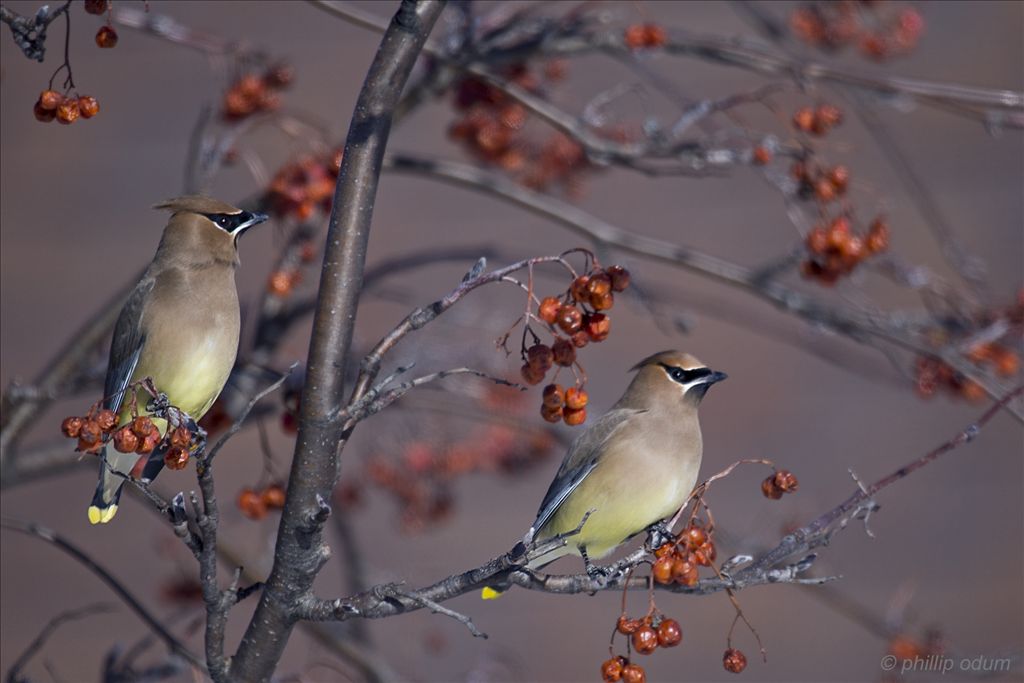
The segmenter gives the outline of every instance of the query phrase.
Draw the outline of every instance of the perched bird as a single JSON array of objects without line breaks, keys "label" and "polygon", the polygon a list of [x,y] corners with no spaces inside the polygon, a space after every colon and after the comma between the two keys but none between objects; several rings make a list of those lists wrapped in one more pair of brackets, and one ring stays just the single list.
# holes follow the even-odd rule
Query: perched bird
[{"label": "perched bird", "polygon": [[[638,372],[620,400],[572,443],[542,502],[536,520],[522,541],[528,546],[577,529],[588,512],[592,511],[578,534],[567,538],[567,544],[529,562],[528,568],[539,568],[566,554],[580,554],[591,571],[590,558],[601,558],[636,534],[673,515],[684,504],[696,484],[702,456],[702,439],[697,410],[709,386],[726,378],[725,373],[713,371],[690,354],[664,350],[643,360],[632,369]],[[501,593],[497,588],[484,588],[483,597],[490,600]]]},{"label": "perched bird", "polygon": [[[242,232],[268,219],[264,214],[247,212],[215,199],[201,196],[185,196],[159,203],[153,207],[172,212],[153,260],[128,298],[115,325],[105,383],[104,406],[119,414],[120,425],[131,420],[131,397],[125,395],[128,386],[148,376],[173,405],[197,420],[210,408],[222,390],[235,361],[239,340],[240,314],[234,274],[239,263],[237,241]],[[91,524],[110,522],[116,513],[122,486],[138,461],[139,455],[104,449],[101,454],[99,480],[88,514]],[[163,466],[162,448],[150,455],[142,478],[153,479]],[[142,414],[150,397],[139,388],[137,404]],[[166,420],[153,419],[162,434],[166,431]]]}]

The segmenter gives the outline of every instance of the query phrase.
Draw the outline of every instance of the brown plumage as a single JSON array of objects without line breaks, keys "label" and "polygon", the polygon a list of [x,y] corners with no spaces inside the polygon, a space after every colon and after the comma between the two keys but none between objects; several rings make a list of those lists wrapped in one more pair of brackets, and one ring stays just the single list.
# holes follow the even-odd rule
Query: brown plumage
[{"label": "brown plumage", "polygon": [[[160,241],[155,257],[126,301],[115,327],[105,385],[105,406],[120,413],[122,424],[130,418],[129,402],[124,398],[127,385],[149,376],[159,391],[167,395],[171,403],[198,421],[216,399],[229,376],[237,351],[240,321],[234,274],[239,263],[236,240],[244,231],[266,219],[264,214],[253,214],[208,197],[188,196],[165,201],[155,206],[173,212]],[[93,523],[106,523],[116,513],[123,477],[131,472],[139,456],[106,450],[102,457],[100,478],[88,516]],[[150,455],[143,478],[153,479],[163,466],[161,449]],[[143,410],[149,397],[139,390],[138,405]],[[157,421],[163,432],[163,421]]]}]

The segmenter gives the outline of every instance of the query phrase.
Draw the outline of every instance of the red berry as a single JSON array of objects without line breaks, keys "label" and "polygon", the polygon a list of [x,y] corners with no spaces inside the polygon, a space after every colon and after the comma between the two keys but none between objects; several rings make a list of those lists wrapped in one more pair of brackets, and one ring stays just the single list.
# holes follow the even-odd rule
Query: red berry
[{"label": "red berry", "polygon": [[125,425],[113,433],[113,444],[115,449],[122,453],[132,453],[136,451],[139,445],[139,437],[134,433],[129,425]]},{"label": "red berry", "polygon": [[574,280],[570,288],[571,295],[576,302],[580,303],[584,303],[588,302],[590,295],[588,288],[588,284],[590,279],[588,275],[581,275]]},{"label": "red berry", "polygon": [[551,409],[560,408],[565,404],[565,395],[564,390],[559,384],[549,384],[543,388],[542,397],[543,405]]},{"label": "red berry", "polygon": [[594,313],[586,316],[584,320],[584,328],[590,340],[594,342],[600,342],[605,340],[609,336],[610,330],[610,319],[606,314],[600,313]]},{"label": "red berry", "polygon": [[80,96],[78,99],[78,106],[82,117],[88,119],[93,117],[98,113],[100,108],[97,100],[91,96]]},{"label": "red berry", "polygon": [[581,328],[583,317],[579,309],[574,306],[568,305],[562,305],[558,311],[557,322],[559,326],[565,333],[571,334],[576,332]]},{"label": "red berry", "polygon": [[102,438],[103,431],[98,422],[93,419],[87,419],[82,423],[78,436],[80,443],[92,446],[98,443]]},{"label": "red berry", "polygon": [[723,666],[728,671],[736,674],[740,673],[746,668],[747,662],[745,655],[741,651],[730,648],[725,651],[723,657]]},{"label": "red berry", "polygon": [[108,0],[85,0],[84,4],[84,8],[87,13],[95,15],[100,15],[107,11],[108,7]]},{"label": "red berry", "polygon": [[619,265],[612,265],[605,271],[611,279],[613,292],[621,292],[628,288],[631,280],[631,274],[627,269]]},{"label": "red berry", "polygon": [[814,122],[814,111],[809,107],[803,107],[796,111],[793,117],[793,123],[794,127],[801,131],[808,132],[811,130]]},{"label": "red berry", "polygon": [[633,647],[637,653],[647,655],[655,651],[658,646],[658,638],[657,633],[651,626],[645,625],[635,631],[631,637]]},{"label": "red berry", "polygon": [[545,322],[549,324],[555,324],[557,319],[559,310],[562,304],[558,298],[554,297],[546,297],[541,302],[538,308],[538,317]]},{"label": "red berry", "polygon": [[618,632],[624,635],[630,635],[636,632],[643,624],[642,620],[632,619],[622,614],[617,620],[616,629]]},{"label": "red berry", "polygon": [[564,422],[570,426],[577,426],[585,422],[587,414],[585,408],[575,409],[566,407],[562,409]]},{"label": "red berry", "polygon": [[615,657],[604,662],[601,667],[601,673],[603,681],[607,683],[616,683],[621,680],[622,672],[624,668],[624,658],[620,657]]},{"label": "red berry", "polygon": [[114,428],[117,423],[117,416],[112,410],[104,409],[99,412],[95,418],[102,431],[107,432]]},{"label": "red berry", "polygon": [[171,446],[186,448],[191,444],[192,435],[189,429],[183,425],[180,425],[171,432],[170,439]]},{"label": "red berry", "polygon": [[115,47],[118,41],[118,36],[114,28],[108,25],[103,25],[98,31],[95,37],[95,41],[98,47],[103,48],[111,48]]},{"label": "red berry", "polygon": [[51,122],[56,118],[56,111],[43,108],[38,100],[33,107],[33,114],[38,121],[46,123]]},{"label": "red berry", "polygon": [[679,644],[682,639],[682,632],[679,623],[673,619],[668,618],[662,620],[657,630],[657,639],[660,647],[673,647]]},{"label": "red berry", "polygon": [[240,493],[237,500],[237,504],[242,513],[247,517],[255,520],[262,519],[266,514],[266,506],[260,495],[250,488],[244,488]]},{"label": "red berry", "polygon": [[69,125],[79,118],[80,112],[78,105],[78,100],[69,98],[64,100],[57,106],[57,119],[59,123]]},{"label": "red berry", "polygon": [[599,295],[592,295],[589,303],[594,309],[598,311],[611,309],[614,304],[614,296],[610,293]]},{"label": "red berry", "polygon": [[552,349],[546,345],[538,343],[530,347],[527,352],[527,361],[530,366],[544,373],[551,369],[554,362]]},{"label": "red berry", "polygon": [[652,567],[652,574],[656,582],[663,584],[671,583],[673,579],[673,573],[672,571],[674,559],[671,555],[665,555],[658,558],[654,563]]},{"label": "red berry", "polygon": [[164,456],[164,463],[167,468],[173,470],[180,470],[185,468],[189,459],[189,451],[185,448],[177,446],[173,446],[167,450]]},{"label": "red berry", "polygon": [[61,430],[64,435],[69,438],[78,438],[80,432],[85,420],[80,417],[75,416],[66,418],[61,425]]},{"label": "red berry", "polygon": [[147,455],[153,452],[161,439],[158,429],[157,431],[154,426],[155,431],[148,433],[145,437],[141,438],[135,452],[141,455]]},{"label": "red berry", "polygon": [[623,668],[622,675],[622,681],[625,683],[645,683],[646,679],[645,671],[640,665],[634,664],[628,664]]},{"label": "red berry", "polygon": [[152,427],[154,426],[150,418],[146,416],[139,416],[134,418],[130,424],[132,431],[140,438],[145,438],[150,432]]},{"label": "red berry", "polygon": [[608,294],[612,291],[612,281],[610,276],[605,272],[599,272],[590,277],[587,283],[586,287],[591,299],[596,296],[602,296]]},{"label": "red berry", "polygon": [[261,498],[263,503],[269,509],[282,509],[285,503],[286,495],[284,488],[279,484],[270,484],[262,493]]},{"label": "red berry", "polygon": [[579,330],[571,335],[571,342],[575,348],[583,348],[590,342],[590,338],[585,330]]},{"label": "red berry", "polygon": [[766,165],[772,161],[772,153],[765,147],[758,145],[752,151],[752,161],[755,165],[762,166]]},{"label": "red berry", "polygon": [[541,409],[541,415],[544,420],[550,423],[557,423],[563,419],[563,407],[560,406],[556,407],[547,406],[542,404]]},{"label": "red berry", "polygon": [[567,367],[571,366],[576,361],[576,352],[575,347],[569,339],[558,337],[553,344],[552,348],[554,363],[560,366]]},{"label": "red berry", "polygon": [[687,547],[692,550],[698,548],[706,543],[708,539],[707,534],[702,527],[695,526],[689,526],[686,530],[686,539]]},{"label": "red berry", "polygon": [[521,368],[520,373],[524,381],[531,385],[535,385],[539,383],[544,379],[545,373],[536,368],[528,363],[525,363]]},{"label": "red berry", "polygon": [[571,387],[565,391],[565,402],[567,407],[574,410],[584,409],[588,403],[589,398],[587,392],[581,388],[575,387]]},{"label": "red berry", "polygon": [[42,109],[50,111],[55,111],[64,98],[60,93],[51,89],[43,90],[39,97],[38,103]]}]

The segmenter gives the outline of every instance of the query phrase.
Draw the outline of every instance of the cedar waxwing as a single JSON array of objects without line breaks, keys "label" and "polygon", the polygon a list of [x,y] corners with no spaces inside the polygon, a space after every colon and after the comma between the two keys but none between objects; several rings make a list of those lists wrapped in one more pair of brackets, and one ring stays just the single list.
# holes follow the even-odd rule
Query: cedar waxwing
[{"label": "cedar waxwing", "polygon": [[[724,373],[713,371],[691,355],[669,350],[644,359],[633,368],[637,373],[619,402],[573,441],[539,508],[536,520],[522,541],[528,546],[577,529],[588,512],[592,511],[578,534],[567,538],[567,544],[529,562],[528,568],[539,568],[566,554],[581,555],[591,571],[590,558],[601,558],[633,536],[677,513],[695,487],[702,458],[702,438],[698,417],[698,406],[711,385],[728,377]],[[482,592],[485,599],[497,597],[501,590],[486,587]]]},{"label": "cedar waxwing", "polygon": [[[245,230],[268,219],[264,214],[246,212],[221,201],[201,196],[184,196],[153,206],[173,213],[162,235],[155,257],[128,298],[115,325],[106,377],[104,407],[120,413],[119,425],[131,420],[130,401],[124,399],[127,386],[149,376],[157,390],[167,395],[170,403],[197,420],[212,406],[228,378],[236,358],[240,326],[240,311],[234,275],[238,264],[237,239]],[[140,456],[104,448],[101,454],[99,481],[88,514],[91,524],[110,522],[116,513],[124,477],[130,475]],[[143,479],[152,480],[163,467],[163,449],[158,448],[150,455],[143,472]],[[144,414],[149,397],[143,389],[137,390],[139,412]],[[166,420],[153,419],[162,434],[166,431]]]}]

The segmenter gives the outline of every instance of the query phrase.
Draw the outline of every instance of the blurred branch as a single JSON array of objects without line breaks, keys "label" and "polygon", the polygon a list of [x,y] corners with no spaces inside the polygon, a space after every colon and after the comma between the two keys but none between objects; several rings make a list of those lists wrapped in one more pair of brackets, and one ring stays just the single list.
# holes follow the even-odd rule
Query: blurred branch
[{"label": "blurred branch", "polygon": [[64,623],[92,616],[114,612],[112,606],[104,603],[95,603],[84,607],[63,611],[48,621],[37,636],[31,642],[11,666],[6,677],[6,683],[27,683],[29,679],[19,675],[22,668],[27,664],[29,659],[36,654],[59,627]]},{"label": "blurred branch", "polygon": [[72,3],[68,0],[54,9],[50,9],[49,5],[44,5],[30,18],[21,15],[3,6],[0,6],[0,22],[9,25],[15,43],[27,58],[40,62],[44,62],[46,34],[49,25],[61,15],[66,15]]},{"label": "blurred branch", "polygon": [[182,657],[199,670],[205,672],[205,664],[161,624],[123,584],[106,569],[78,547],[52,530],[36,523],[4,518],[0,523],[0,527],[20,532],[43,540],[55,546],[72,557],[95,574],[115,592],[147,625],[155,633],[162,639],[170,651]]},{"label": "blurred branch", "polygon": [[245,680],[264,680],[269,678],[280,658],[295,622],[295,606],[311,589],[313,580],[330,553],[322,541],[322,527],[331,509],[327,505],[340,473],[340,453],[345,441],[339,409],[344,399],[344,376],[362,284],[365,257],[378,182],[395,106],[427,37],[445,5],[439,0],[402,1],[382,40],[357,101],[347,137],[329,225],[301,407],[300,423],[285,505],[277,537],[273,568],[254,614],[231,665],[230,677]]},{"label": "blurred branch", "polygon": [[[386,170],[419,175],[474,190],[501,199],[549,219],[603,245],[685,269],[750,293],[769,302],[782,311],[801,318],[810,323],[823,326],[860,343],[876,338],[923,355],[937,357],[960,373],[978,382],[991,397],[998,398],[1007,390],[1002,384],[983,374],[955,348],[934,348],[925,335],[913,329],[906,314],[855,310],[850,307],[840,307],[784,285],[777,278],[780,273],[753,269],[680,245],[649,237],[613,225],[553,196],[526,188],[500,174],[459,162],[402,154],[393,154],[386,157]],[[1004,404],[1007,411],[1024,423],[1024,411],[1017,404]]]}]

